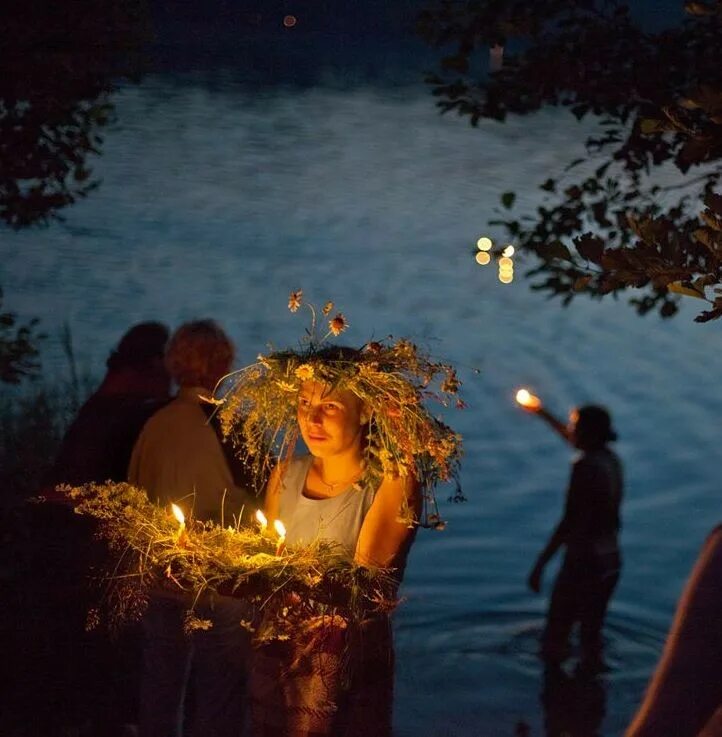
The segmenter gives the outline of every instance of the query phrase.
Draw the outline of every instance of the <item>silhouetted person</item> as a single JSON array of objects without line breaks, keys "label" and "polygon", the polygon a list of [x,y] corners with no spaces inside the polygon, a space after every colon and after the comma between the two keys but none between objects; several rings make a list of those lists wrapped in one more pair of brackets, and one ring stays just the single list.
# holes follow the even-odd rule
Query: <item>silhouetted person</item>
[{"label": "silhouetted person", "polygon": [[722,737],[722,679],[720,675],[722,660],[722,527],[717,527],[708,537],[694,566],[678,605],[662,656],[648,687],[645,697],[630,727],[625,733],[626,737]]},{"label": "silhouetted person", "polygon": [[[250,651],[250,635],[239,623],[250,616],[247,602],[229,597],[206,596],[194,606],[199,618],[212,621],[212,628],[186,636],[183,630],[184,613],[193,603],[161,589],[153,593],[144,620],[143,671],[140,704],[140,737],[176,737],[184,733],[197,737],[236,737],[241,733],[245,710],[247,658]],[[199,520],[220,520],[223,506],[228,522],[244,508],[249,516],[257,507],[230,461],[200,397],[211,395],[218,381],[230,371],[234,353],[233,345],[223,331],[212,319],[185,323],[171,337],[165,357],[166,365],[179,390],[176,398],[150,418],[142,430],[132,454],[128,474],[129,482],[146,490],[150,498],[162,504],[177,502]]]},{"label": "silhouetted person", "polygon": [[13,640],[24,645],[17,680],[30,679],[24,690],[38,701],[29,708],[17,707],[26,717],[30,734],[53,735],[63,733],[70,727],[84,729],[95,737],[119,735],[122,724],[136,722],[139,663],[139,640],[132,630],[121,634],[118,642],[112,642],[107,631],[85,632],[88,610],[99,603],[100,595],[92,581],[106,561],[106,547],[95,539],[96,521],[75,514],[68,500],[55,492],[55,485],[124,480],[131,449],[144,422],[167,399],[171,381],[162,363],[169,330],[158,322],[145,322],[130,328],[107,358],[107,371],[100,386],[81,408],[63,439],[56,461],[42,492],[49,500],[46,504],[30,504],[28,510],[32,520],[33,558],[21,595],[27,598],[22,617],[14,625]]},{"label": "silhouetted person", "polygon": [[156,322],[146,322],[134,326],[126,333],[107,359],[107,372],[100,386],[84,404],[63,439],[52,473],[52,482],[76,485],[90,482],[125,481],[132,449],[143,426],[149,417],[169,399],[170,377],[164,365],[164,354],[169,332],[165,326]]},{"label": "silhouetted person", "polygon": [[604,668],[602,630],[606,608],[620,576],[621,558],[618,541],[623,483],[622,466],[617,456],[607,445],[617,437],[612,427],[609,413],[603,408],[590,405],[571,411],[569,424],[565,426],[542,407],[527,409],[543,418],[566,440],[582,452],[573,463],[563,516],[536,562],[528,579],[529,586],[535,593],[540,591],[543,568],[561,547],[565,547],[565,557],[553,588],[541,645],[541,656],[550,664],[562,662],[569,655],[569,637],[575,622],[580,624],[581,670],[595,672]]}]

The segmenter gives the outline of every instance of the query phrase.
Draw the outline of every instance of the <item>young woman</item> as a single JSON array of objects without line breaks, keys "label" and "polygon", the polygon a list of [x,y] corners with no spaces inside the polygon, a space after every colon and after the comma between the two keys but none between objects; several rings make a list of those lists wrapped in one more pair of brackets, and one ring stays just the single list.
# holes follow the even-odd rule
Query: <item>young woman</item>
[{"label": "young woman", "polygon": [[[360,566],[385,569],[393,591],[381,591],[385,599],[394,598],[418,525],[439,523],[431,491],[436,482],[454,475],[460,454],[460,438],[422,406],[436,374],[445,374],[440,396],[455,393],[459,385],[451,367],[429,361],[407,340],[388,345],[373,342],[360,349],[311,345],[303,352],[288,351],[259,357],[259,363],[238,379],[221,414],[228,432],[242,439],[258,463],[269,438],[281,439],[280,460],[272,472],[266,489],[265,510],[269,525],[280,519],[286,528],[286,546],[301,549],[320,540],[335,542],[340,553]],[[293,631],[291,638],[255,649],[251,677],[252,732],[257,737],[303,737],[309,735],[390,735],[393,679],[393,650],[389,616],[376,612],[356,628],[334,616],[320,616]],[[295,457],[291,454],[299,433],[308,452]]]},{"label": "young woman", "polygon": [[[378,486],[358,484],[364,472],[364,443],[369,411],[353,392],[316,381],[303,382],[298,397],[298,427],[310,453],[275,468],[268,485],[265,508],[267,518],[283,520],[287,530],[286,544],[293,547],[310,544],[321,538],[337,543],[360,565],[392,569],[399,583],[417,526],[402,518],[402,509],[411,510],[416,521],[422,504],[416,477],[384,475]],[[366,734],[387,735],[391,733],[393,678],[393,652],[389,617],[377,616],[365,623],[360,633],[355,633],[362,642],[351,643],[347,633],[329,626],[322,641],[325,653],[296,664],[296,671],[288,670],[289,662],[298,654],[267,658],[258,652],[251,682],[255,735]],[[350,682],[344,691],[340,669],[345,649],[353,660],[348,675]],[[271,692],[258,693],[259,685],[275,684]]]}]

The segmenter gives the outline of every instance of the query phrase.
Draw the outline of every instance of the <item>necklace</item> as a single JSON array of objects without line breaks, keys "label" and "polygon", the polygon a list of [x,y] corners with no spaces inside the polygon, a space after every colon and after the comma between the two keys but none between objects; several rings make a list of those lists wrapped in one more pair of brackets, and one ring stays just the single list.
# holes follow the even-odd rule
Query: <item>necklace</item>
[{"label": "necklace", "polygon": [[363,473],[364,469],[363,463],[359,470],[349,477],[339,481],[331,482],[326,481],[322,476],[321,471],[317,469],[317,475],[320,482],[332,492],[333,492],[340,488],[345,488],[358,480]]}]

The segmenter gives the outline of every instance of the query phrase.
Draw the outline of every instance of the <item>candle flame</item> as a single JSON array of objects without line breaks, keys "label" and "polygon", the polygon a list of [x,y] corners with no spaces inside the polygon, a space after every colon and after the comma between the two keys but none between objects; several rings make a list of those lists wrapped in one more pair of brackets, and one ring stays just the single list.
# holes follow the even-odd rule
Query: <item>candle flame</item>
[{"label": "candle flame", "polygon": [[262,530],[265,530],[267,523],[267,519],[265,515],[261,509],[257,509],[255,516],[257,521],[261,526]]},{"label": "candle flame", "polygon": [[532,409],[540,409],[542,405],[540,399],[531,393],[526,389],[520,389],[516,394],[516,401],[523,406]]},{"label": "candle flame", "polygon": [[172,512],[181,527],[185,526],[185,516],[182,510],[179,506],[172,502],[171,506]]},{"label": "candle flame", "polygon": [[276,531],[280,538],[285,538],[286,534],[286,529],[282,521],[278,519],[274,521],[274,526]]}]

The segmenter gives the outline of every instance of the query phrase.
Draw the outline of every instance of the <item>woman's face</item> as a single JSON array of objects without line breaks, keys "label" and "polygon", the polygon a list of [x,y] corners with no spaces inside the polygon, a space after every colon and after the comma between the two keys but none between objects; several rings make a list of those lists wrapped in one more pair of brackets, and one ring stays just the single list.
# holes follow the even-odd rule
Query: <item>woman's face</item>
[{"label": "woman's face", "polygon": [[303,382],[299,395],[297,415],[301,434],[309,450],[314,456],[324,458],[358,449],[361,445],[361,429],[368,420],[362,401],[348,390],[333,389],[327,384],[315,381]]}]

